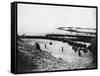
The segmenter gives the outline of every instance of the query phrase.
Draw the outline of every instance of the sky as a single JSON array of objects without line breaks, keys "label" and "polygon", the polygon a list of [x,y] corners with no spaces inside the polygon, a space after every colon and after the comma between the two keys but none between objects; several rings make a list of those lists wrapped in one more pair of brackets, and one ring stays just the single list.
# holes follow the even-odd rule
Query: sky
[{"label": "sky", "polygon": [[20,35],[24,34],[29,35],[40,35],[53,32],[54,33],[56,28],[61,27],[75,27],[90,28],[96,28],[96,9],[94,8],[89,8],[75,7],[61,6],[57,6],[41,5],[25,4],[18,4],[18,26],[17,24],[18,28],[18,34]]}]

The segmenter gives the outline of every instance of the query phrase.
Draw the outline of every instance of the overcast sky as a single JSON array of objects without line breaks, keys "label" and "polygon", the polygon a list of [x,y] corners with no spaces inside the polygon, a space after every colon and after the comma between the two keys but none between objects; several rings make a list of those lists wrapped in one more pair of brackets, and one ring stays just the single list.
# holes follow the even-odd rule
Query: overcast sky
[{"label": "overcast sky", "polygon": [[37,35],[47,33],[53,32],[56,28],[61,27],[67,27],[71,26],[75,27],[90,28],[96,28],[96,9],[94,8],[88,8],[76,7],[72,7],[58,6],[54,6],[40,5],[24,4],[18,4],[18,34],[26,34]]}]

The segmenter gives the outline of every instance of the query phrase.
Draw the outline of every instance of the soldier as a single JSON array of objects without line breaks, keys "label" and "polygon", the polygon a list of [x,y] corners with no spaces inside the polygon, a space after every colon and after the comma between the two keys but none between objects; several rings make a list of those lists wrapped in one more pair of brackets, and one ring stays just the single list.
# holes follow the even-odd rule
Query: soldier
[{"label": "soldier", "polygon": [[62,53],[64,51],[62,46]]},{"label": "soldier", "polygon": [[40,46],[36,41],[36,45],[35,43],[36,47],[36,49],[41,50],[40,47]]},{"label": "soldier", "polygon": [[78,55],[81,57],[81,52],[79,51]]},{"label": "soldier", "polygon": [[45,43],[45,48],[47,48],[46,44]]}]

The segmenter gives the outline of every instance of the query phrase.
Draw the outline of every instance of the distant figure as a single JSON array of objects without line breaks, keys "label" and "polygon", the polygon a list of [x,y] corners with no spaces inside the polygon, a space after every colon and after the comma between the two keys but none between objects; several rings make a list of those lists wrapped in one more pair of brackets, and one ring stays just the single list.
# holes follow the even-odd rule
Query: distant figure
[{"label": "distant figure", "polygon": [[78,55],[81,57],[81,52],[79,51]]},{"label": "distant figure", "polygon": [[62,46],[62,53],[64,51]]},{"label": "distant figure", "polygon": [[52,45],[52,42],[50,42],[50,45]]},{"label": "distant figure", "polygon": [[47,48],[46,44],[45,43],[45,48]]},{"label": "distant figure", "polygon": [[40,46],[36,41],[35,46],[36,44],[36,49],[41,50],[40,47]]},{"label": "distant figure", "polygon": [[74,52],[76,53],[78,49],[78,47],[76,46],[74,46]]}]

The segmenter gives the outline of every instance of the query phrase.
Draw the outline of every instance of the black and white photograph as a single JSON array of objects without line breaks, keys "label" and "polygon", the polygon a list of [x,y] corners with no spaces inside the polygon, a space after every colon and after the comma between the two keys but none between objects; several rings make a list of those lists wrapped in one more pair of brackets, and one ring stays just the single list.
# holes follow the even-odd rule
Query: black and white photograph
[{"label": "black and white photograph", "polygon": [[97,69],[97,7],[95,6],[82,6],[72,5],[48,4],[36,3],[31,4],[25,3],[17,3],[17,34],[16,41],[17,45],[16,56],[17,57],[16,60],[17,72],[19,73],[36,72],[40,72],[59,71],[68,71],[73,70],[92,69]]}]

